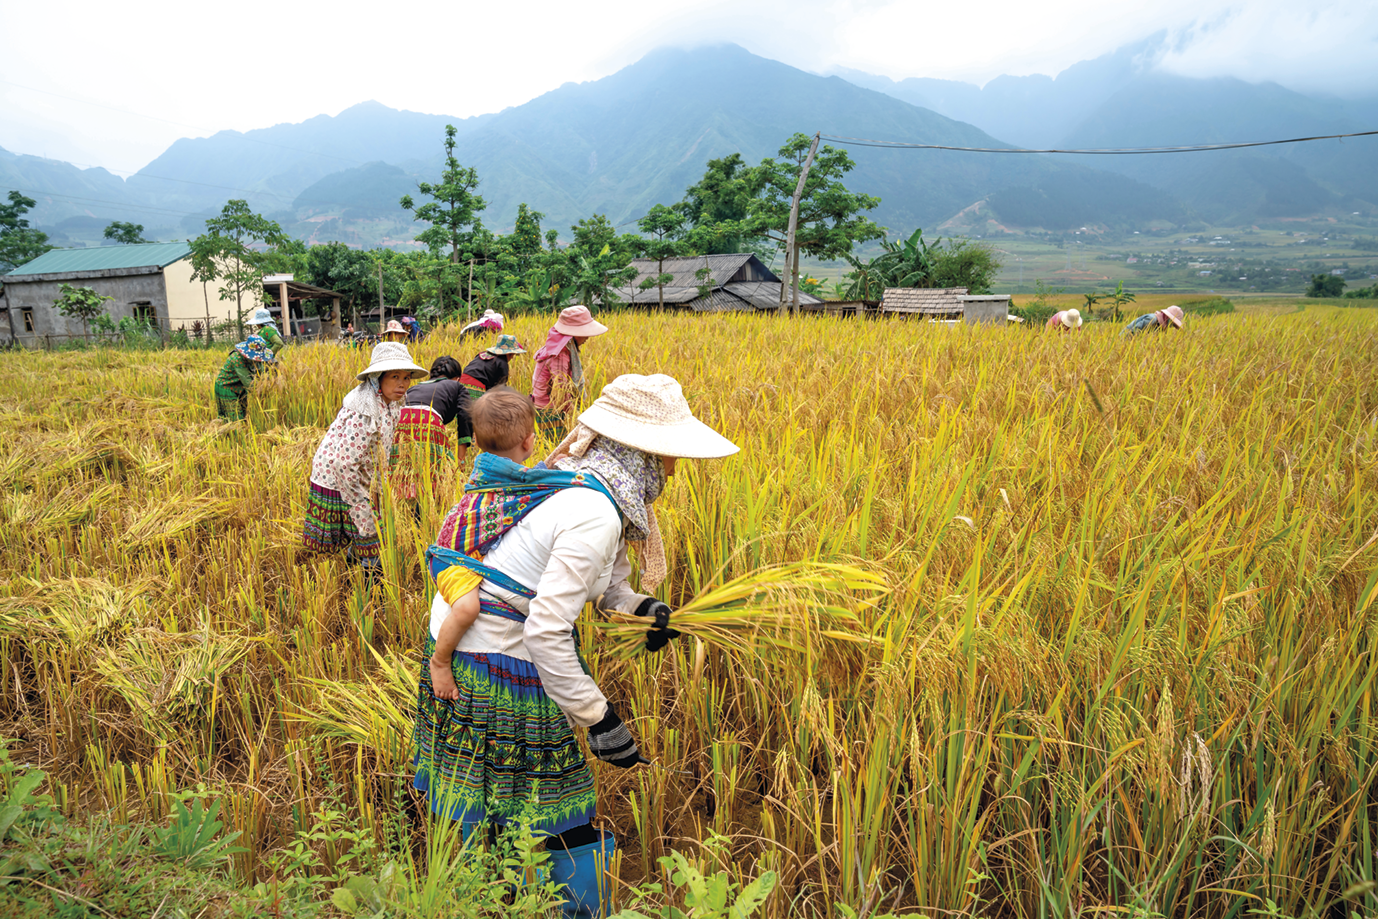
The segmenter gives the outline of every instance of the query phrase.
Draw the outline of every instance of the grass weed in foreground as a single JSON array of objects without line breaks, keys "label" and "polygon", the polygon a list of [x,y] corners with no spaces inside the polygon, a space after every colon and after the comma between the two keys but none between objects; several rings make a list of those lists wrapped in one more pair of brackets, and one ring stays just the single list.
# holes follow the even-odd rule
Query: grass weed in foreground
[{"label": "grass weed in foreground", "polygon": [[[882,321],[621,315],[583,352],[591,393],[620,372],[667,372],[680,379],[697,414],[743,446],[735,458],[682,464],[660,505],[673,604],[766,566],[811,562],[879,565],[891,592],[858,612],[854,641],[805,630],[791,640],[729,650],[682,639],[660,656],[623,658],[593,629],[581,629],[589,664],[657,766],[626,772],[597,764],[601,820],[619,835],[618,892],[668,877],[656,860],[675,849],[744,881],[770,870],[779,880],[761,915],[835,915],[834,904],[895,906],[932,915],[1068,916],[1113,908],[1147,915],[1244,917],[1272,902],[1284,915],[1315,915],[1340,902],[1377,910],[1378,736],[1372,692],[1378,627],[1378,314],[1309,304],[1303,312],[1247,311],[1192,320],[1183,332],[1120,340],[1116,324],[1090,324],[1076,335]],[[227,429],[214,420],[209,387],[222,353],[113,351],[0,355],[0,729],[16,761],[44,768],[58,810],[122,825],[169,825],[178,793],[200,786],[238,836],[226,881],[318,900],[353,876],[428,890],[452,852],[416,815],[408,790],[410,712],[429,602],[419,560],[452,496],[435,496],[417,523],[384,503],[386,583],[367,593],[337,561],[297,550],[311,455],[366,353],[304,345],[253,396],[250,422]],[[423,365],[451,348],[443,332],[413,350]],[[539,342],[545,326],[528,318],[512,323],[523,344]],[[513,382],[526,389],[530,358],[516,358]],[[351,861],[354,830],[375,848]]]}]

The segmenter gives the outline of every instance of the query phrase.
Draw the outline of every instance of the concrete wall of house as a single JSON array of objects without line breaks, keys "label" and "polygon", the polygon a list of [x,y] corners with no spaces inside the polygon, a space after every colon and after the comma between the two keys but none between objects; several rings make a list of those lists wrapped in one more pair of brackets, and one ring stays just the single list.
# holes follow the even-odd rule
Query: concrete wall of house
[{"label": "concrete wall of house", "polygon": [[[58,344],[84,335],[81,320],[64,318],[53,305],[61,294],[62,280],[23,281],[19,278],[8,278],[5,285],[6,295],[11,309],[17,341],[27,346],[43,346],[46,340]],[[104,304],[104,314],[114,321],[135,316],[136,308],[145,304],[152,308],[154,317],[165,323],[167,312],[167,298],[162,274],[156,271],[146,274],[105,277],[75,278],[65,281],[75,287],[90,287],[98,293],[113,298]]]},{"label": "concrete wall of house", "polygon": [[209,283],[203,288],[203,283],[191,280],[192,268],[189,257],[166,266],[163,270],[166,285],[167,315],[168,328],[174,331],[182,327],[189,332],[197,321],[205,326],[208,307],[212,323],[235,319],[235,302],[218,299],[218,283]]},{"label": "concrete wall of house", "polygon": [[968,324],[983,323],[998,323],[1003,324],[1007,322],[1009,303],[1009,298],[1002,297],[998,299],[992,299],[968,300],[964,302],[963,317]]}]

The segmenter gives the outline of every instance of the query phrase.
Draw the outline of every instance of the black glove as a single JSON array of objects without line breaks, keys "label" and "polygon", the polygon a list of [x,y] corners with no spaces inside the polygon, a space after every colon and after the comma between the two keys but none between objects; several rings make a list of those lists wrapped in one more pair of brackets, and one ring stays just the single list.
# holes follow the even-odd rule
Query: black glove
[{"label": "black glove", "polygon": [[629,768],[644,761],[629,730],[616,714],[610,702],[606,714],[599,722],[588,729],[588,740],[591,751],[600,759],[622,768]]},{"label": "black glove", "polygon": [[672,640],[682,634],[677,630],[667,627],[672,610],[667,604],[654,598],[648,597],[639,604],[634,613],[637,617],[653,616],[654,624],[647,634],[645,649],[650,652],[660,651]]}]

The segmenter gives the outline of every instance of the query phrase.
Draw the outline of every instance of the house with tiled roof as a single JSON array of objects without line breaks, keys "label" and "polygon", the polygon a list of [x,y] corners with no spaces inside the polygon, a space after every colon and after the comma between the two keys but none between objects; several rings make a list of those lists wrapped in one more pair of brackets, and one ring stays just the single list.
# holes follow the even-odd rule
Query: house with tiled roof
[{"label": "house with tiled roof", "polygon": [[[778,310],[782,281],[752,253],[739,253],[658,259],[634,259],[631,264],[639,274],[630,284],[612,290],[611,300],[644,308],[659,308],[699,312]],[[801,307],[810,307],[822,304],[820,300],[801,291],[799,295]],[[640,285],[648,279],[658,279],[663,274],[671,277],[663,286],[655,285],[643,290]]]}]

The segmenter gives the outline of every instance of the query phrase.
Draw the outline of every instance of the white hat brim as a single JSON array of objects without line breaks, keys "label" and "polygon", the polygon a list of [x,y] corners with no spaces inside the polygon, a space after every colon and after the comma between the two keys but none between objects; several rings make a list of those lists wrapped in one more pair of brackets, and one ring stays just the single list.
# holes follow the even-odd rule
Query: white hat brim
[{"label": "white hat brim", "polygon": [[650,454],[690,459],[720,458],[739,452],[739,447],[710,427],[692,416],[685,422],[674,424],[653,424],[631,419],[611,411],[595,403],[579,415],[579,421],[602,436]]},{"label": "white hat brim", "polygon": [[381,374],[396,370],[408,370],[412,380],[422,379],[430,375],[428,371],[409,361],[393,360],[387,360],[371,365],[355,377],[361,383],[373,374]]}]

